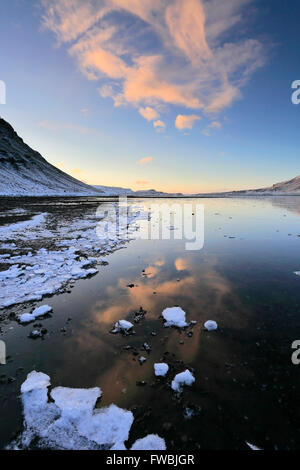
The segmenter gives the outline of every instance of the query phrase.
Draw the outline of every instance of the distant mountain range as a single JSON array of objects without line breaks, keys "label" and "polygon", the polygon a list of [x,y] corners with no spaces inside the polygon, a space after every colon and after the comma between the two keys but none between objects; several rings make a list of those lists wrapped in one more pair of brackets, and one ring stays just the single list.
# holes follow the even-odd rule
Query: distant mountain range
[{"label": "distant mountain range", "polygon": [[[277,183],[269,187],[262,188],[250,190],[244,190],[236,191],[221,193],[215,193],[216,196],[228,197],[237,196],[265,196],[296,195],[300,195],[300,175],[292,179],[278,183]],[[203,196],[209,196],[206,194],[197,194],[198,197]],[[209,195],[212,196],[212,194]]]},{"label": "distant mountain range", "polygon": [[[98,186],[91,186],[76,179],[47,162],[39,153],[28,146],[8,122],[0,117],[0,196],[111,196],[126,195],[130,197],[185,197],[180,193],[168,193],[156,191],[155,189],[134,191],[129,188]],[[255,195],[259,196],[270,195],[300,195],[300,175],[290,180],[275,184],[273,186],[259,189],[228,192],[224,193],[206,193],[190,194],[185,196],[204,197],[226,197]]]}]

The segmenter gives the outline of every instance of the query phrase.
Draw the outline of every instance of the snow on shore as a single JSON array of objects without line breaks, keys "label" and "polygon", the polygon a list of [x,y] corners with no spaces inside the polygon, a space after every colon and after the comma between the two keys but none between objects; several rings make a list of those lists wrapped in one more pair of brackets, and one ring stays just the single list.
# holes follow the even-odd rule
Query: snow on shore
[{"label": "snow on shore", "polygon": [[[117,232],[112,220],[107,220],[107,229],[103,224],[98,226],[102,216],[91,212],[80,217],[75,217],[71,220],[63,217],[56,219],[53,215],[45,213],[36,214],[29,220],[0,227],[0,249],[6,252],[0,256],[0,309],[8,307],[25,302],[40,301],[45,296],[63,292],[69,283],[96,274],[98,270],[97,265],[105,264],[105,256],[114,251],[123,247],[125,243],[134,238],[135,222],[138,217],[145,217],[144,213],[129,217],[129,227],[127,231],[127,224],[119,227]],[[106,203],[101,206],[105,212]],[[1,264],[6,266],[1,271]],[[114,205],[117,212],[118,206]]]}]

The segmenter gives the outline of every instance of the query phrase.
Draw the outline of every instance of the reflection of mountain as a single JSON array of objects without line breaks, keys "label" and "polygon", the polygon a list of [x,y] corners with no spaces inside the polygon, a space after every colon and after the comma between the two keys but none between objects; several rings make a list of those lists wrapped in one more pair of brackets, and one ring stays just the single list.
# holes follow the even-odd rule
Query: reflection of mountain
[{"label": "reflection of mountain", "polygon": [[287,197],[283,196],[282,197],[278,196],[279,197],[274,197],[270,198],[271,203],[275,206],[296,213],[300,216],[300,197],[296,196],[291,196]]}]

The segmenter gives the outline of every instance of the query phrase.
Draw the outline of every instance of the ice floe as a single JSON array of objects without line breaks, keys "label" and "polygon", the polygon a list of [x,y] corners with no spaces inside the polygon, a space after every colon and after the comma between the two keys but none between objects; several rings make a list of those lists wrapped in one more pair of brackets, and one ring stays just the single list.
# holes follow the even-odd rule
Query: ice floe
[{"label": "ice floe", "polygon": [[115,323],[114,327],[110,330],[110,333],[115,334],[122,332],[120,333],[126,334],[130,333],[134,325],[130,322],[126,320],[119,320],[119,321]]},{"label": "ice floe", "polygon": [[208,331],[212,331],[217,329],[218,328],[218,324],[215,321],[209,320],[204,323],[204,328]]},{"label": "ice floe", "polygon": [[[75,389],[63,387],[53,388],[50,393],[51,401],[49,399],[48,389],[51,385],[49,376],[40,372],[32,371],[21,387],[21,396],[23,407],[24,421],[23,432],[6,448],[11,449],[27,449],[32,447],[42,449],[75,450],[127,450],[125,443],[128,439],[130,430],[134,420],[132,412],[120,408],[113,404],[107,407],[96,408],[96,403],[102,394],[101,388],[97,387],[86,389]],[[164,439],[155,434],[151,434],[138,440],[132,445],[131,450],[166,450],[166,444]]]},{"label": "ice floe", "polygon": [[246,441],[246,443],[251,450],[255,450],[255,451],[259,450],[263,450],[262,449],[253,444],[249,443],[251,442]]},{"label": "ice floe", "polygon": [[48,305],[42,305],[42,306],[35,308],[32,313],[25,313],[18,316],[18,319],[20,323],[29,323],[36,320],[38,318],[44,316],[52,311],[52,307]]},{"label": "ice floe", "polygon": [[158,376],[165,376],[167,373],[169,369],[169,368],[168,364],[164,363],[158,363],[154,364],[155,375]]},{"label": "ice floe", "polygon": [[18,318],[19,322],[24,324],[29,323],[35,321],[35,318],[33,314],[29,313],[25,313],[18,316]]},{"label": "ice floe", "polygon": [[115,325],[115,327],[120,329],[124,331],[128,331],[133,328],[134,325],[130,322],[125,320],[119,320]]},{"label": "ice floe", "polygon": [[24,417],[24,430],[16,440],[10,444],[9,448],[29,448],[34,441],[34,447],[45,449],[79,450],[84,449],[125,449],[124,442],[128,439],[133,420],[133,414],[129,411],[120,408],[113,404],[108,407],[95,408],[96,402],[101,396],[101,389],[97,387],[89,389],[74,389],[62,387],[53,388],[50,394],[52,401],[48,400],[48,388],[50,384],[50,377],[40,372],[33,371],[27,377],[21,388]]},{"label": "ice floe", "polygon": [[166,450],[166,444],[164,439],[155,434],[151,434],[141,439],[139,439],[135,442],[131,448],[131,450]]},{"label": "ice floe", "polygon": [[168,327],[175,326],[181,328],[185,327],[187,326],[186,317],[186,313],[179,307],[173,307],[171,308],[167,308],[163,310],[162,315],[165,321],[164,327]]},{"label": "ice floe", "polygon": [[195,381],[195,379],[191,372],[187,369],[184,372],[177,374],[171,384],[171,387],[174,391],[179,392],[181,391],[183,386],[186,385],[191,386]]}]

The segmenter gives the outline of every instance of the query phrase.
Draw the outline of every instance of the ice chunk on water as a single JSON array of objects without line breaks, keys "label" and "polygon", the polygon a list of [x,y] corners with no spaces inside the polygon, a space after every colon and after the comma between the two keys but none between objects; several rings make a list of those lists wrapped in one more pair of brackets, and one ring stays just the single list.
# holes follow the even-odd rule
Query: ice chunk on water
[{"label": "ice chunk on water", "polygon": [[28,448],[33,440],[35,446],[44,449],[115,449],[125,449],[124,442],[129,438],[129,432],[133,422],[133,414],[114,405],[104,408],[94,409],[96,402],[101,395],[101,389],[97,387],[89,389],[74,389],[62,387],[54,388],[51,393],[51,397],[55,402],[49,402],[47,389],[50,385],[50,378],[45,374],[33,371],[27,377],[21,388],[24,414],[24,431],[15,442],[11,443],[10,448]]},{"label": "ice chunk on water", "polygon": [[124,320],[120,320],[115,324],[115,328],[118,329],[125,331],[129,331],[134,326],[131,322]]},{"label": "ice chunk on water", "polygon": [[167,373],[169,369],[169,368],[168,364],[164,363],[156,363],[155,365],[154,363],[155,375],[158,376],[165,376]]},{"label": "ice chunk on water", "polygon": [[166,320],[165,327],[174,326],[176,326],[180,328],[187,326],[186,320],[185,315],[186,317],[186,313],[179,307],[173,307],[171,308],[166,308],[162,313],[163,318]]},{"label": "ice chunk on water", "polygon": [[139,439],[135,442],[131,448],[131,450],[166,450],[166,446],[165,441],[164,439],[155,434],[151,434],[141,439]]},{"label": "ice chunk on water", "polygon": [[56,404],[61,410],[63,415],[68,415],[73,418],[83,412],[87,411],[91,413],[95,405],[97,400],[102,394],[101,389],[97,387],[89,389],[74,389],[63,387],[58,387],[52,390],[51,395]]},{"label": "ice chunk on water", "polygon": [[50,387],[50,377],[47,375],[43,373],[35,371],[33,371],[27,375],[27,377],[26,381],[22,384],[21,389],[21,393],[27,393],[34,390],[39,389],[46,389],[49,385]]},{"label": "ice chunk on water", "polygon": [[19,322],[22,323],[29,323],[33,321],[35,321],[35,316],[29,313],[25,313],[18,316],[18,318]]},{"label": "ice chunk on water", "polygon": [[51,307],[48,305],[43,305],[33,310],[32,314],[34,317],[35,318],[39,318],[37,317],[43,316],[52,311],[52,307]]},{"label": "ice chunk on water", "polygon": [[253,444],[249,443],[251,442],[246,441],[246,443],[251,450],[262,450],[262,449]]},{"label": "ice chunk on water", "polygon": [[217,329],[218,328],[218,324],[215,321],[209,320],[204,323],[204,325],[205,329],[209,331],[212,331]]},{"label": "ice chunk on water", "polygon": [[181,391],[182,387],[185,385],[191,386],[195,381],[195,379],[191,372],[188,369],[183,372],[178,374],[177,374],[172,382],[171,386],[174,391]]}]

